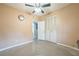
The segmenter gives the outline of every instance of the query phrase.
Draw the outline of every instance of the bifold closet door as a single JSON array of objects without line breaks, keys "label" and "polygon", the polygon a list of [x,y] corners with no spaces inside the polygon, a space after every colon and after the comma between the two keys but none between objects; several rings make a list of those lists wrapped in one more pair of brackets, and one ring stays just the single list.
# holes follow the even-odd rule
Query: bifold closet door
[{"label": "bifold closet door", "polygon": [[56,42],[57,41],[56,36],[57,32],[56,31],[56,17],[54,16],[49,16],[51,17],[47,17],[45,23],[45,39],[49,41]]}]

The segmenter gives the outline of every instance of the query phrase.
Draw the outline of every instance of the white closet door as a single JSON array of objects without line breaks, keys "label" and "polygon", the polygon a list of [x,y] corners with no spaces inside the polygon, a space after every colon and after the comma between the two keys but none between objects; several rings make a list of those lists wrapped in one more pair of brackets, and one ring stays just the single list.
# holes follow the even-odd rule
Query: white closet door
[{"label": "white closet door", "polygon": [[50,40],[50,32],[49,27],[50,19],[48,17],[45,22],[45,40],[51,41]]},{"label": "white closet door", "polygon": [[57,32],[56,34],[56,20],[55,16],[51,16],[47,18],[45,24],[47,25],[45,27],[46,31],[46,35],[45,33],[46,40],[50,41],[55,42],[57,41],[56,36]]},{"label": "white closet door", "polygon": [[51,36],[50,35],[51,38],[52,43],[53,42],[57,42],[57,41],[56,37],[57,39],[56,33],[57,35],[56,26],[56,17],[54,16],[52,17],[51,18],[51,24],[52,26],[51,30],[53,31],[50,32]]},{"label": "white closet door", "polygon": [[45,21],[39,21],[38,24],[38,40],[45,40]]}]

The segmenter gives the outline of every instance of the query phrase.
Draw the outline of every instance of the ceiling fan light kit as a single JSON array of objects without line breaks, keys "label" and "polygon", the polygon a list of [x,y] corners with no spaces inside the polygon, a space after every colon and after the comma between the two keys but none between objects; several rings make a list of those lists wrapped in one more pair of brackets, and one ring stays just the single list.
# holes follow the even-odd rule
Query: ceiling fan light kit
[{"label": "ceiling fan light kit", "polygon": [[33,12],[34,15],[40,16],[44,14],[44,10],[41,8],[35,8]]}]

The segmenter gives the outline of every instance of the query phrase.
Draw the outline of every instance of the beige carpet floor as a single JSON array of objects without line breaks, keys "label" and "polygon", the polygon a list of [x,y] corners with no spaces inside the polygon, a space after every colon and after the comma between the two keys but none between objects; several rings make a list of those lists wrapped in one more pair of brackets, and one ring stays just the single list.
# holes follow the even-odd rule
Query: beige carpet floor
[{"label": "beige carpet floor", "polygon": [[72,54],[64,48],[63,48],[60,46],[54,43],[47,41],[41,41],[43,40],[39,41],[36,43],[31,43],[24,45],[13,48],[0,52],[0,55],[3,56],[72,56]]}]

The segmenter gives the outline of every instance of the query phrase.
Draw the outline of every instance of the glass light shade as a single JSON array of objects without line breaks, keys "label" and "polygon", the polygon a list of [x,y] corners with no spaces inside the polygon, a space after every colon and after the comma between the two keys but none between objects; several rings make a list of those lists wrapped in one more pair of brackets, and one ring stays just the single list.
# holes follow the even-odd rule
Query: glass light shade
[{"label": "glass light shade", "polygon": [[35,10],[34,15],[40,16],[44,14],[45,13],[40,12],[44,9],[40,8],[36,8],[35,7],[34,12]]}]

